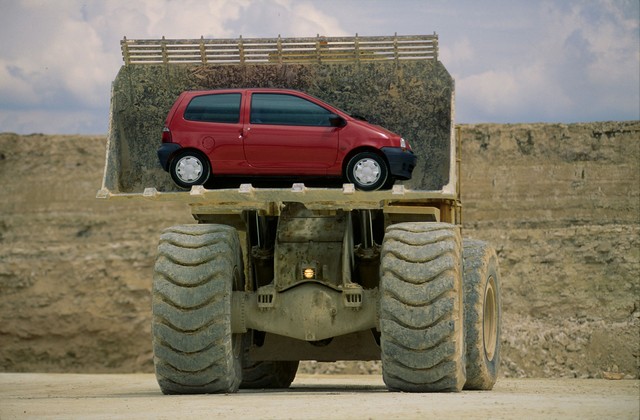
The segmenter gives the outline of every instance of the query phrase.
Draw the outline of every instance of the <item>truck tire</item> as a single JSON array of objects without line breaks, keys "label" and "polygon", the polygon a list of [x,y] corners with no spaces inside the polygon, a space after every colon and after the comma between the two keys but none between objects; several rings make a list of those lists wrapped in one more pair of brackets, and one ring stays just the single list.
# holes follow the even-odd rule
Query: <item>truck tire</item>
[{"label": "truck tire", "polygon": [[486,242],[474,240],[463,240],[463,263],[464,267],[463,276],[465,307],[466,362],[467,378],[464,388],[470,390],[491,390],[496,382],[500,361],[501,335],[501,284],[497,256],[495,250]]},{"label": "truck tire", "polygon": [[298,361],[269,361],[247,362],[245,358],[245,364],[243,367],[243,379],[240,388],[245,389],[269,389],[288,388],[295,378],[299,363]]},{"label": "truck tire", "polygon": [[231,393],[237,391],[241,381],[242,334],[231,334],[231,308],[232,290],[241,290],[243,286],[243,261],[237,232],[229,226],[208,224],[176,226],[165,230],[161,235],[155,267],[152,294],[152,325],[154,362],[157,379],[163,394],[176,394]]},{"label": "truck tire", "polygon": [[380,339],[383,379],[390,390],[416,392],[460,391],[465,383],[461,241],[459,227],[444,223],[399,223],[387,228],[381,251]]}]

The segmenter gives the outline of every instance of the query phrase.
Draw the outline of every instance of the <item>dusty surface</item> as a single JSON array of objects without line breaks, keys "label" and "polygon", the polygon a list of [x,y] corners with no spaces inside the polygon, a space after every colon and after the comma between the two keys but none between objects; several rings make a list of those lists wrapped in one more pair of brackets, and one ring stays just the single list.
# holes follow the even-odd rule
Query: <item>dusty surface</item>
[{"label": "dusty surface", "polygon": [[[569,377],[600,378],[604,376],[639,378],[640,297],[640,122],[567,125],[497,125],[463,126],[463,171],[464,235],[491,241],[498,250],[503,278],[503,375],[507,377]],[[104,164],[105,138],[1,134],[0,147],[0,372],[151,372],[150,295],[151,273],[160,230],[170,225],[193,222],[187,207],[180,205],[95,200]],[[377,363],[339,363],[331,364],[304,363],[300,372],[379,372]]]},{"label": "dusty surface", "polygon": [[598,419],[606,418],[637,419],[639,414],[639,381],[506,379],[499,382],[493,392],[464,392],[457,394],[416,394],[387,392],[380,376],[300,375],[289,390],[257,391],[245,391],[229,395],[163,396],[157,388],[154,375],[0,374],[0,418],[120,418],[135,419],[158,418],[234,418],[359,419],[492,418],[561,419],[565,418]]}]

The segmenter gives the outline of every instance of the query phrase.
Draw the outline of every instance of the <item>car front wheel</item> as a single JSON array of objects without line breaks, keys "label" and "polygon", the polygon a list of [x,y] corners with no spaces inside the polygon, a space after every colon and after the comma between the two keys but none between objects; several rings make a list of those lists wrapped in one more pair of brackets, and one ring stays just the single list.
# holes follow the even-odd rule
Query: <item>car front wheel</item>
[{"label": "car front wheel", "polygon": [[346,178],[348,182],[353,183],[358,190],[369,191],[374,191],[379,189],[386,183],[389,176],[389,171],[386,161],[380,156],[371,152],[362,152],[352,157],[349,162],[346,169]]}]

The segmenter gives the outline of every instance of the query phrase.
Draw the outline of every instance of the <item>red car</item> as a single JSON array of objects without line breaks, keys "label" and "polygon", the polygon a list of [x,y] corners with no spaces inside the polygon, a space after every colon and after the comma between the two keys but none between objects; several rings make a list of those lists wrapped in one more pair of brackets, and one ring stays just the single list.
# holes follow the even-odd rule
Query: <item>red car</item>
[{"label": "red car", "polygon": [[180,95],[169,112],[163,130],[162,145],[158,151],[159,160],[164,170],[168,171],[177,185],[185,188],[206,183],[211,176],[280,176],[303,177],[341,177],[347,182],[353,183],[357,189],[369,191],[390,187],[396,179],[410,179],[416,160],[408,142],[398,135],[348,114],[302,92],[279,89],[228,89],[230,90],[188,91]]}]

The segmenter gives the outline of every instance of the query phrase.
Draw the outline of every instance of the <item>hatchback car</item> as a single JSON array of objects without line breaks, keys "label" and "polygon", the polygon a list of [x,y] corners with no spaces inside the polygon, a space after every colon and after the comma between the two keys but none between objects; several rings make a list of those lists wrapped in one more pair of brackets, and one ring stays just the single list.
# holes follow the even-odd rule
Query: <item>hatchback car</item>
[{"label": "hatchback car", "polygon": [[271,176],[331,178],[342,178],[360,190],[370,191],[390,187],[396,179],[409,180],[416,163],[416,158],[408,142],[399,135],[350,115],[318,99],[298,91],[279,89],[231,89],[221,90],[184,92],[178,97],[167,116],[162,134],[162,144],[158,151],[159,162],[178,186],[185,188],[206,183],[211,177],[226,176],[244,177]]}]

